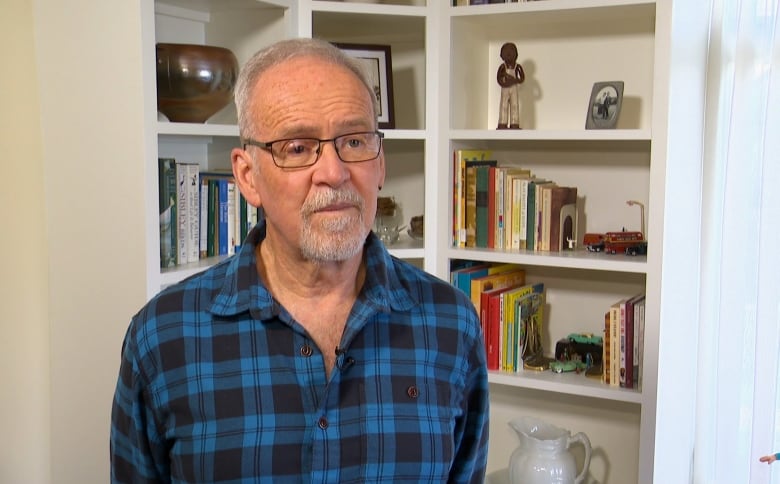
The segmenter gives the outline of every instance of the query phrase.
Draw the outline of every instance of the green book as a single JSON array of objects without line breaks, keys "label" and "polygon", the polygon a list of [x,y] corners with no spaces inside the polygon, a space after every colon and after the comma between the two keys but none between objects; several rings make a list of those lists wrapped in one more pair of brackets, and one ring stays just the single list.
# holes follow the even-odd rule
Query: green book
[{"label": "green book", "polygon": [[526,250],[535,250],[536,238],[535,222],[536,220],[537,205],[535,197],[536,185],[541,184],[550,183],[546,180],[540,179],[532,179],[528,184],[527,207],[526,241]]},{"label": "green book", "polygon": [[492,195],[489,191],[489,186],[490,166],[476,166],[476,197],[475,204],[476,212],[475,247],[488,248],[489,214],[489,199]]},{"label": "green book", "polygon": [[174,158],[158,158],[158,185],[159,205],[160,255],[160,268],[172,267],[176,265],[177,243],[177,232],[176,228],[177,212],[177,196],[176,163]]}]

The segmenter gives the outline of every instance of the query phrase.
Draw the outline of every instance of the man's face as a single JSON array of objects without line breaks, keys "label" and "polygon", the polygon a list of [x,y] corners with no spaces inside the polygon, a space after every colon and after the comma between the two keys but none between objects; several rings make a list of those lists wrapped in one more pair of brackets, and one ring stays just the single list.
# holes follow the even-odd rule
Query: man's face
[{"label": "man's face", "polygon": [[[258,203],[263,206],[267,220],[267,242],[282,245],[276,249],[299,250],[305,259],[324,262],[347,259],[359,253],[374,220],[378,187],[383,184],[385,173],[383,152],[375,160],[346,164],[339,159],[332,142],[322,143],[320,157],[313,166],[290,170],[283,170],[274,165],[270,151],[248,146],[247,152],[253,159],[252,180]],[[313,58],[298,58],[277,65],[262,75],[253,89],[253,103],[250,110],[259,131],[252,136],[263,142],[299,137],[325,139],[350,133],[375,130],[372,100],[362,83],[347,69]]]}]

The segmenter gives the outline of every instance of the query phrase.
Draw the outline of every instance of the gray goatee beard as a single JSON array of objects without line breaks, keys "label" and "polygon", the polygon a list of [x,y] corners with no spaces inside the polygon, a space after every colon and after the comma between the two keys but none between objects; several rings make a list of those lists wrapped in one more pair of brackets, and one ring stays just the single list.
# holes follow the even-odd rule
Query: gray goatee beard
[{"label": "gray goatee beard", "polygon": [[[340,190],[328,188],[315,193],[306,200],[301,208],[302,224],[300,236],[300,244],[302,256],[308,260],[316,262],[330,262],[347,260],[359,253],[362,248],[368,233],[364,223],[363,213],[365,204],[361,197],[355,192],[347,189]],[[354,205],[357,210],[340,216],[329,216],[321,220],[313,220],[316,211],[335,203],[349,203]]]}]

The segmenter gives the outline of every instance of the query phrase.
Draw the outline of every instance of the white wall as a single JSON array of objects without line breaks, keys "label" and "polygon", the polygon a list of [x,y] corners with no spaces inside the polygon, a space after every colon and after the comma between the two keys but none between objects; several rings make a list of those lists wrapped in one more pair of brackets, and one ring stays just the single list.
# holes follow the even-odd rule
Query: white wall
[{"label": "white wall", "polygon": [[111,401],[117,374],[122,337],[131,316],[145,300],[143,117],[142,112],[140,7],[138,1],[108,2],[101,0],[34,0],[34,25],[41,110],[40,116],[46,201],[46,225],[49,236],[49,303],[51,382],[51,474],[55,483],[78,484],[108,482],[108,447]]},{"label": "white wall", "polygon": [[0,483],[44,483],[49,481],[49,387],[47,269],[48,262],[44,204],[43,165],[38,114],[39,100],[35,81],[36,73],[33,43],[32,0],[4,0],[0,5],[0,58],[3,64],[0,85],[2,104],[0,108],[0,162],[2,166],[2,185],[0,192],[0,293],[0,432]]}]

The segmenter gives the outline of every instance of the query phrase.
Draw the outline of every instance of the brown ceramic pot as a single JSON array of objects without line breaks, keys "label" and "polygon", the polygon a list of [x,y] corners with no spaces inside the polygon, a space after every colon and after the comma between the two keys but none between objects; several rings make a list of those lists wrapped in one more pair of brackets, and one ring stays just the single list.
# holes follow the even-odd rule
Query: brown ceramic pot
[{"label": "brown ceramic pot", "polygon": [[239,69],[236,57],[230,50],[221,47],[187,44],[158,43],[156,47],[157,69],[157,108],[172,122],[183,122],[202,123],[227,105],[231,100]]}]

